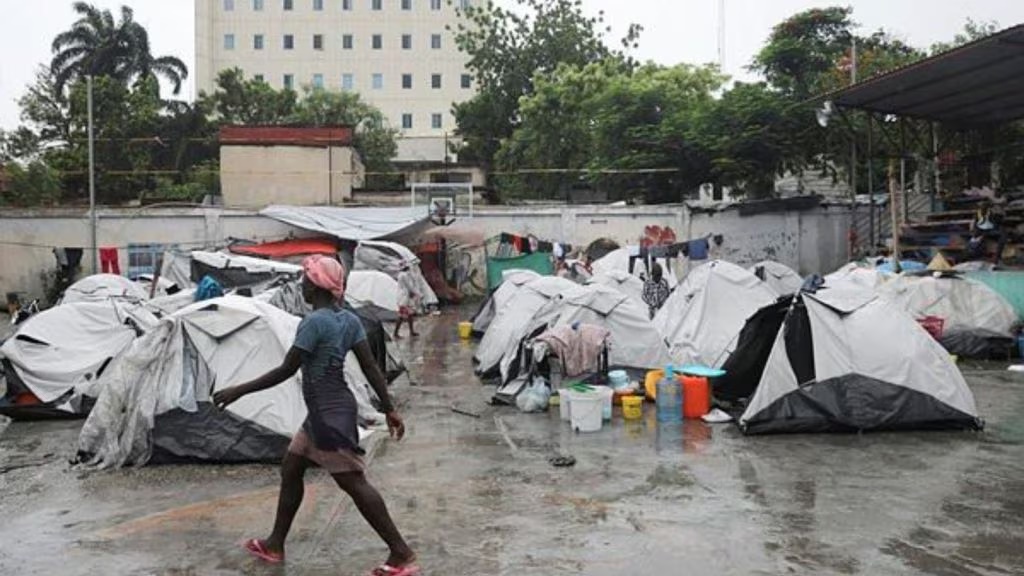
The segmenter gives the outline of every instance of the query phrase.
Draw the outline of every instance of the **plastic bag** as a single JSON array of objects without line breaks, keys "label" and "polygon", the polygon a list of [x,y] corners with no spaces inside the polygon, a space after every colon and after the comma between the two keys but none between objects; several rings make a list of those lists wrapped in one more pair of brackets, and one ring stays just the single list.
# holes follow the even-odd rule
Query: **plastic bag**
[{"label": "plastic bag", "polygon": [[533,412],[542,412],[547,410],[549,403],[551,392],[546,382],[543,378],[538,376],[534,378],[529,386],[519,394],[516,400],[517,406],[522,412],[532,413]]}]

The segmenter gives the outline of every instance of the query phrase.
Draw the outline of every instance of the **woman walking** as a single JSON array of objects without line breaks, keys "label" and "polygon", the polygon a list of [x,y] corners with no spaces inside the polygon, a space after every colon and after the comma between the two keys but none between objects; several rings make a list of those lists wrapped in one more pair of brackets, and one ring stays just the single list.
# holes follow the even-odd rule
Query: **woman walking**
[{"label": "woman walking", "polygon": [[373,358],[361,322],[354,314],[339,307],[344,295],[345,268],[337,261],[323,256],[312,256],[304,261],[303,296],[315,309],[299,325],[294,343],[280,366],[247,383],[219,391],[214,396],[214,403],[222,409],[248,394],[270,388],[290,378],[301,368],[303,395],[309,415],[292,440],[282,464],[282,480],[275,522],[269,538],[248,540],[244,547],[253,555],[269,563],[283,563],[285,556],[285,541],[304,494],[304,473],[315,464],[329,472],[339,487],[351,497],[359,511],[391,550],[387,561],[372,572],[372,576],[411,576],[419,573],[414,554],[395,527],[380,493],[366,480],[363,453],[359,446],[356,400],[344,380],[343,364],[349,351],[353,351],[362,369],[381,401],[381,411],[385,413],[390,434],[400,441],[404,434],[404,423],[392,404],[385,379]]}]

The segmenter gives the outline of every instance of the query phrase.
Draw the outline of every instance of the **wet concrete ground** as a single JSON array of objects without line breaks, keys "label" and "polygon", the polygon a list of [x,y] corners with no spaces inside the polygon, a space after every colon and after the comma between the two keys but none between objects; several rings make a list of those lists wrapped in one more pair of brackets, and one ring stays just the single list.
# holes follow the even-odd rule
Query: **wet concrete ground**
[{"label": "wet concrete ground", "polygon": [[[796,574],[1006,575],[1024,573],[1024,377],[997,370],[966,370],[988,428],[984,433],[913,433],[843,436],[742,437],[733,426],[695,423],[659,428],[650,409],[644,421],[627,425],[619,418],[597,435],[576,435],[553,414],[527,415],[485,404],[493,390],[479,386],[471,371],[472,345],[457,341],[456,311],[424,322],[420,339],[404,342],[416,385],[400,380],[398,387],[410,433],[403,443],[383,442],[374,447],[370,476],[387,498],[398,523],[419,553],[426,575]],[[265,567],[246,557],[236,545],[246,537],[265,535],[273,518],[277,469],[269,466],[182,466],[86,473],[67,466],[80,423],[15,423],[0,432],[0,574],[361,575],[384,557],[386,550],[324,473],[310,475],[307,497],[290,540],[287,566]],[[573,469],[555,469],[547,461],[554,454],[571,454],[579,461]],[[452,412],[452,405],[480,415],[479,419]]]}]

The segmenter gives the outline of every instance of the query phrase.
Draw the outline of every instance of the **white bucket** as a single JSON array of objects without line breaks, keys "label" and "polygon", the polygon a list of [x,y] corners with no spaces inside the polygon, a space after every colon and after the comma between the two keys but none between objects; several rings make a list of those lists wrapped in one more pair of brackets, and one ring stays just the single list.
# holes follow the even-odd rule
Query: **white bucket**
[{"label": "white bucket", "polygon": [[602,409],[602,419],[609,422],[612,418],[614,391],[611,387],[596,387],[596,391],[602,398],[604,402]]},{"label": "white bucket", "polygon": [[601,430],[603,422],[602,418],[604,398],[600,394],[594,393],[579,393],[573,392],[571,401],[572,407],[570,412],[572,428],[578,432],[595,432]]},{"label": "white bucket", "polygon": [[568,389],[559,389],[559,409],[561,421],[571,421],[571,411],[570,407],[571,403],[571,391]]}]

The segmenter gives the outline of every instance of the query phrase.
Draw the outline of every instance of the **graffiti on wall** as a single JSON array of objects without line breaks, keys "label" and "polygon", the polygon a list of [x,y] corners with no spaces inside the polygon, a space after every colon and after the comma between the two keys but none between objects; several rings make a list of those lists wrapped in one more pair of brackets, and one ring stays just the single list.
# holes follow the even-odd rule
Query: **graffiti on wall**
[{"label": "graffiti on wall", "polygon": [[677,243],[677,236],[673,229],[667,226],[663,227],[658,225],[651,225],[645,227],[640,243],[641,247],[649,248],[655,246],[669,246]]}]

